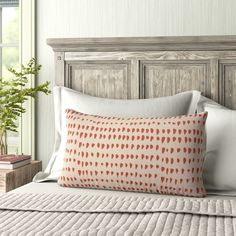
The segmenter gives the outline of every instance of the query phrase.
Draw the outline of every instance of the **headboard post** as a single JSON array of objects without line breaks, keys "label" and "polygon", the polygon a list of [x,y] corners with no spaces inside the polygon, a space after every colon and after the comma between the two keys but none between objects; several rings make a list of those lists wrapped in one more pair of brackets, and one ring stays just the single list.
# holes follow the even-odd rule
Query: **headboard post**
[{"label": "headboard post", "polygon": [[55,84],[59,86],[66,86],[65,81],[65,52],[55,52],[54,55],[55,59],[54,57],[55,65]]},{"label": "headboard post", "polygon": [[48,39],[47,42],[53,49],[55,53],[55,73],[56,77],[55,81],[56,85],[67,86],[84,93],[96,96],[122,99],[145,98],[165,96],[172,95],[184,91],[193,89],[200,90],[203,94],[228,107],[236,109],[236,36],[185,36],[183,37],[145,37],[123,38],[82,38],[60,39]]}]

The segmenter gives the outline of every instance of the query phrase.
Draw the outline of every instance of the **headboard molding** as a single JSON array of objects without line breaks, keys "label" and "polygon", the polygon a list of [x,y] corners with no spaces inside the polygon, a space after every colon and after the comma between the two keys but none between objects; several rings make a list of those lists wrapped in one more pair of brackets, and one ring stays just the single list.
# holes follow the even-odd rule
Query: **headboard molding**
[{"label": "headboard molding", "polygon": [[53,49],[55,53],[55,71],[56,77],[55,84],[72,88],[81,92],[96,96],[122,99],[158,97],[171,95],[185,90],[196,89],[202,91],[203,94],[228,107],[236,109],[236,36],[185,36],[181,37],[145,37],[123,38],[74,38],[48,39],[47,42]]},{"label": "headboard molding", "polygon": [[51,46],[54,51],[81,51],[79,52],[88,51],[151,51],[168,51],[172,50],[176,51],[183,50],[217,50],[215,51],[224,50],[229,50],[236,49],[236,36],[170,36],[166,37],[136,37],[96,38],[51,38],[47,39],[47,44]]}]

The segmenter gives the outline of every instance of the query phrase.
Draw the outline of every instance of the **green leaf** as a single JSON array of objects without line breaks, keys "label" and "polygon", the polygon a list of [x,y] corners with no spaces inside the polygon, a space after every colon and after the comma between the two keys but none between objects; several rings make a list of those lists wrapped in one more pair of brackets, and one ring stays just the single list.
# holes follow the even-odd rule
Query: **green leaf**
[{"label": "green leaf", "polygon": [[12,75],[12,79],[5,79],[0,77],[0,131],[10,131],[17,132],[17,127],[16,122],[18,118],[21,114],[27,112],[22,106],[30,97],[37,98],[37,93],[43,93],[47,95],[51,93],[49,87],[49,83],[48,81],[44,83],[38,85],[34,87],[28,87],[29,82],[32,78],[32,75],[37,76],[41,68],[41,65],[37,64],[35,59],[33,58],[25,65],[21,65],[19,70],[12,68],[8,68]]}]

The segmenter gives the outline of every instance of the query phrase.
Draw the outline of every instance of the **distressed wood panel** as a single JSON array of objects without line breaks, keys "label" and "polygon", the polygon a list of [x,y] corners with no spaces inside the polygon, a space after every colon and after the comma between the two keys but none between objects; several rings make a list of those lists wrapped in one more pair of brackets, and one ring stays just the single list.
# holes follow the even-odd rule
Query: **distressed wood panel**
[{"label": "distressed wood panel", "polygon": [[140,51],[130,52],[125,51],[113,52],[95,52],[91,51],[87,52],[65,52],[65,61],[92,60],[134,60],[132,59],[141,60],[206,60],[223,59],[227,59],[236,60],[236,51],[231,50],[229,51],[173,51],[146,51],[138,52]]},{"label": "distressed wood panel", "polygon": [[131,82],[130,75],[131,77],[130,65],[130,61],[115,61],[111,62],[107,61],[92,61],[88,62],[84,61],[81,61],[76,63],[68,63],[67,68],[66,86],[86,94],[95,96],[100,97],[122,99],[126,99],[131,98]]},{"label": "distressed wood panel", "polygon": [[32,181],[33,177],[40,171],[42,171],[42,162],[40,161],[32,161],[31,164],[26,165],[12,170],[0,169],[0,193],[5,192],[7,192],[14,189],[26,184]]},{"label": "distressed wood panel", "polygon": [[[200,90],[203,94],[228,107],[234,108],[236,101],[234,89],[235,66],[236,56],[236,36],[198,36],[184,37],[146,37],[124,38],[90,38],[48,39],[48,44],[52,47],[56,54],[56,60],[63,57],[63,61],[56,62],[57,66],[56,68],[59,72],[57,84],[62,84],[91,95],[115,98],[144,98],[165,96],[172,95],[179,92],[193,89]],[[66,64],[66,74],[64,68]]]},{"label": "distressed wood panel", "polygon": [[53,47],[57,51],[66,51],[73,52],[78,51],[82,52],[87,51],[97,51],[95,52],[104,51],[120,51],[121,47],[123,51],[183,51],[181,50],[189,51],[193,50],[197,51],[206,50],[218,51],[219,50],[223,51],[235,49],[236,51],[236,42],[235,44],[236,37],[228,35],[229,36],[183,36],[161,37],[121,37],[99,38],[72,38],[60,39],[62,38],[47,39],[47,43]]},{"label": "distressed wood panel", "polygon": [[63,52],[55,52],[54,56],[55,64],[55,84],[58,86],[65,86],[65,64],[64,57],[65,53]]},{"label": "distressed wood panel", "polygon": [[143,80],[143,87],[140,88],[141,93],[143,98],[160,97],[173,95],[177,93],[189,90],[195,89],[204,92],[202,93],[208,96],[211,96],[211,92],[210,90],[211,86],[211,82],[209,74],[209,62],[205,61],[200,62],[198,61],[142,61],[141,64],[141,80]]},{"label": "distressed wood panel", "polygon": [[220,86],[221,100],[220,102],[227,107],[232,109],[236,109],[236,60],[232,61],[233,60],[222,60],[224,61],[220,61]]}]

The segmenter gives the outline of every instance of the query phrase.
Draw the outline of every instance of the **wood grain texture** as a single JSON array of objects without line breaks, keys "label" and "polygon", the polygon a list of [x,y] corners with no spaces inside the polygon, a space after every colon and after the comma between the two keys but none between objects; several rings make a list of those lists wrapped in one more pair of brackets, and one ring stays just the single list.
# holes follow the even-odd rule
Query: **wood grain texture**
[{"label": "wood grain texture", "polygon": [[59,86],[64,86],[65,84],[65,79],[64,81],[65,73],[64,56],[65,53],[63,52],[57,52],[54,54],[55,62],[55,83]]},{"label": "wood grain texture", "polygon": [[[234,91],[235,82],[236,40],[236,36],[199,36],[183,37],[155,37],[111,38],[82,38],[48,39],[47,42],[52,47],[55,52],[55,62],[57,71],[56,82],[59,85],[63,84],[66,86],[90,95],[112,98],[147,98],[169,96],[181,92],[194,89],[201,91],[204,95],[213,99],[228,107],[233,108],[236,106],[236,99]],[[59,53],[64,55],[58,57]]]},{"label": "wood grain texture", "polygon": [[210,91],[210,83],[209,79],[208,70],[209,65],[207,61],[181,61],[178,60],[174,61],[141,61],[141,80],[143,80],[143,84],[140,88],[141,93],[141,97],[146,98],[161,97],[166,96],[170,96],[180,92],[191,90],[195,89],[201,91],[205,95],[209,97],[211,96]]},{"label": "wood grain texture", "polygon": [[202,50],[213,51],[225,51],[229,50],[236,49],[236,36],[184,36],[162,37],[133,37],[101,38],[53,38],[47,39],[47,44],[51,46],[54,51],[70,52],[83,51],[122,51],[176,51],[180,50],[183,51],[194,50],[198,51]]},{"label": "wood grain texture", "polygon": [[90,95],[101,97],[122,99],[126,99],[131,97],[130,88],[130,79],[128,79],[130,76],[130,61],[89,61],[81,61],[77,63],[68,63],[67,70],[67,74],[65,77],[65,86],[69,87],[73,89],[81,92]]},{"label": "wood grain texture", "polygon": [[236,109],[236,60],[221,60],[219,64],[220,78],[220,102],[227,107],[232,109]]},{"label": "wood grain texture", "polygon": [[7,192],[21,186],[31,182],[36,173],[37,173],[42,170],[42,162],[40,161],[32,161],[31,164],[26,165],[13,170],[6,170],[0,169],[0,193],[3,192]]},{"label": "wood grain texture", "polygon": [[87,52],[65,52],[65,61],[92,60],[133,60],[171,60],[212,60],[218,58],[232,59],[236,59],[235,50],[225,51],[206,51],[192,51],[167,51],[153,51],[145,52],[147,51],[135,52],[126,51],[104,52],[95,52],[91,51]]}]

